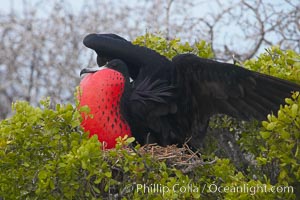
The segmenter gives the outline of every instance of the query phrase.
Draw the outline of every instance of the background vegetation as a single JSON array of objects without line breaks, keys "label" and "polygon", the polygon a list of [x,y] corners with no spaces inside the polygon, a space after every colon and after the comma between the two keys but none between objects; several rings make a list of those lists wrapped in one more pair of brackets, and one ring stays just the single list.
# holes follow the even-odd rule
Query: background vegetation
[{"label": "background vegetation", "polygon": [[[89,139],[80,127],[80,114],[73,104],[57,104],[52,108],[50,99],[43,99],[38,106],[33,106],[25,101],[18,101],[12,105],[13,115],[0,123],[0,198],[5,199],[143,199],[276,199],[296,199],[300,197],[300,157],[299,153],[300,123],[300,102],[299,93],[296,93],[286,99],[286,105],[282,106],[276,115],[270,114],[265,122],[241,122],[226,116],[215,116],[210,125],[211,129],[201,153],[203,164],[190,171],[185,172],[178,169],[163,160],[158,160],[150,154],[138,154],[140,146],[133,144],[132,138],[120,140],[116,149],[109,151],[103,151],[96,137]],[[240,64],[247,68],[285,78],[299,83],[300,55],[291,50],[283,51],[276,47],[272,47],[256,59],[248,60]],[[134,43],[147,46],[170,58],[178,53],[191,52],[203,57],[213,58],[213,53],[210,45],[202,40],[191,45],[177,39],[167,40],[163,37],[149,34],[134,39]],[[171,188],[176,184],[177,191],[164,192],[136,190],[138,184],[166,186]],[[223,188],[237,186],[244,186],[256,189],[246,192],[215,192],[208,185],[215,185]],[[197,188],[184,192],[180,192],[179,188],[186,188],[190,185]],[[257,186],[267,187],[267,192],[258,190]],[[131,145],[134,150],[129,151],[126,145]],[[275,187],[280,189],[274,192],[269,191]]]}]

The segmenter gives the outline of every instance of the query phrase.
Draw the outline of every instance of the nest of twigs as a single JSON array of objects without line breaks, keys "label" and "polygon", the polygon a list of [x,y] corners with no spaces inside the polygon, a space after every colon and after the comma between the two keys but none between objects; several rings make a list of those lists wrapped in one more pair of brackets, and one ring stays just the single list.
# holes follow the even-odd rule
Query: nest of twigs
[{"label": "nest of twigs", "polygon": [[155,159],[159,161],[165,161],[168,166],[174,167],[180,170],[184,173],[188,173],[192,171],[197,167],[209,164],[214,164],[215,160],[208,162],[204,162],[199,152],[192,151],[187,144],[185,144],[181,147],[174,145],[163,147],[156,144],[149,144],[142,146],[136,153],[137,153],[141,155],[145,154],[149,154]]}]

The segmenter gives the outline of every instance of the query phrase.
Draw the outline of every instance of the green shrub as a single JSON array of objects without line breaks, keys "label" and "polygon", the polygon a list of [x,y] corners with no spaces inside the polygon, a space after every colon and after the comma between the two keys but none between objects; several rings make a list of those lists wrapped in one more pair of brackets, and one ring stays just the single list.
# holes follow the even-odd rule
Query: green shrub
[{"label": "green shrub", "polygon": [[266,49],[266,52],[262,54],[256,59],[254,59],[248,60],[243,63],[246,68],[262,73],[278,77],[283,79],[292,81],[298,83],[300,83],[300,55],[294,51],[293,50],[289,50],[283,51],[278,48],[280,47],[273,47]]},{"label": "green shrub", "polygon": [[162,55],[163,55],[168,58],[171,59],[178,54],[185,53],[192,53],[204,58],[211,58],[214,56],[212,51],[211,46],[204,41],[200,41],[196,42],[192,45],[191,46],[188,42],[182,43],[181,42],[179,38],[177,38],[169,40],[166,39],[161,36],[148,33],[143,36],[137,37],[133,42],[133,44],[136,44],[141,46],[145,46],[156,51]]},{"label": "green shrub", "polygon": [[[139,146],[135,146],[135,151],[130,152],[122,145],[127,145],[132,142],[132,138],[125,140],[121,140],[115,149],[108,151],[101,151],[101,145],[95,136],[89,139],[85,133],[79,128],[80,122],[80,115],[76,108],[69,104],[63,106],[58,104],[55,109],[49,109],[49,100],[42,102],[43,108],[36,108],[31,106],[26,102],[17,102],[13,104],[14,116],[0,122],[0,197],[7,199],[75,199],[112,198],[122,197],[129,199],[142,199],[143,190],[137,190],[137,185],[141,184],[149,185],[154,184],[172,187],[175,183],[180,187],[192,181],[188,177],[174,168],[170,168],[163,162],[159,162],[152,158],[151,154],[141,156],[134,152],[139,150]],[[185,193],[174,194],[165,192],[164,197],[169,198],[190,198],[199,196],[201,194]],[[149,196],[162,196],[149,191]]]},{"label": "green shrub", "polygon": [[286,105],[282,106],[278,112],[277,117],[273,115],[268,115],[268,121],[263,121],[262,123],[263,127],[260,134],[265,143],[261,150],[260,155],[257,159],[262,166],[267,167],[274,167],[274,163],[276,164],[275,167],[279,167],[278,175],[277,179],[278,183],[285,185],[293,185],[297,191],[300,191],[300,132],[300,101],[299,92],[297,92],[292,95],[292,98],[286,98]]}]

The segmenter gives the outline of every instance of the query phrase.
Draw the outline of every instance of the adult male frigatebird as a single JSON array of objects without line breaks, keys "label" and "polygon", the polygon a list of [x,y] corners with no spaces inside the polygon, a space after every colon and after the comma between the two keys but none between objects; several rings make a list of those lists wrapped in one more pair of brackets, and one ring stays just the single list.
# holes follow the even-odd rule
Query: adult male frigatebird
[{"label": "adult male frigatebird", "polygon": [[82,124],[86,131],[90,131],[90,135],[98,134],[99,140],[106,142],[109,149],[115,145],[115,140],[119,135],[132,134],[140,144],[149,143],[158,143],[159,145],[182,144],[188,140],[188,144],[197,148],[205,135],[210,117],[215,114],[222,113],[244,120],[254,118],[260,120],[265,119],[267,114],[277,110],[280,104],[284,104],[284,98],[290,96],[292,91],[300,91],[300,86],[291,82],[249,70],[232,64],[224,63],[198,57],[192,54],[181,54],[176,56],[171,60],[148,48],[135,45],[116,34],[89,34],[84,39],[83,44],[97,52],[97,64],[101,66],[105,65],[106,69],[102,70],[91,68],[82,69],[81,74],[89,73],[81,82],[82,93],[80,99],[80,105],[86,105],[90,107],[93,118],[89,119],[85,116]]}]

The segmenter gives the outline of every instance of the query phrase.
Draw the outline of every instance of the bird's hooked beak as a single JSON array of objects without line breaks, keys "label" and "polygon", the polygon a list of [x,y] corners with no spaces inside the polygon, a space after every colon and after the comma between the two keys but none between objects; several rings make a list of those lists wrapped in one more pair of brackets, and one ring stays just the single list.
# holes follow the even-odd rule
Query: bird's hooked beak
[{"label": "bird's hooked beak", "polygon": [[85,68],[80,71],[80,76],[84,75],[82,74],[90,73],[94,73],[101,70],[106,69],[107,69],[106,65],[100,67],[96,66],[98,67],[93,67]]}]

